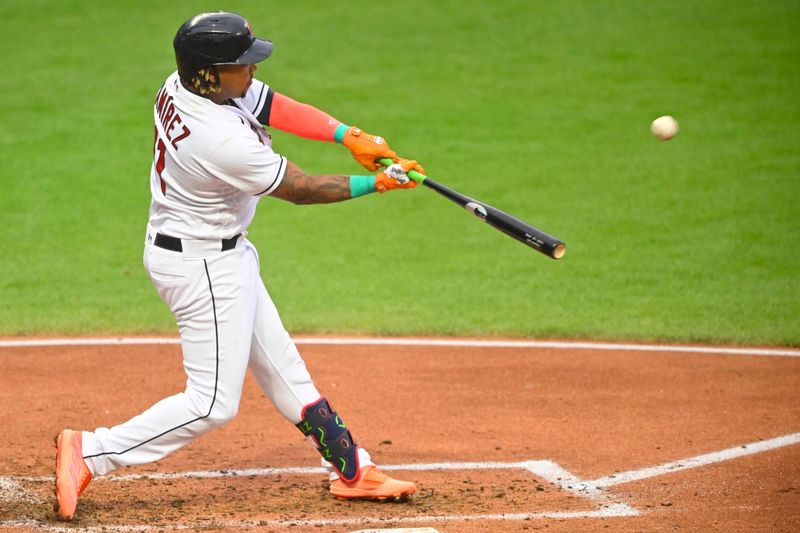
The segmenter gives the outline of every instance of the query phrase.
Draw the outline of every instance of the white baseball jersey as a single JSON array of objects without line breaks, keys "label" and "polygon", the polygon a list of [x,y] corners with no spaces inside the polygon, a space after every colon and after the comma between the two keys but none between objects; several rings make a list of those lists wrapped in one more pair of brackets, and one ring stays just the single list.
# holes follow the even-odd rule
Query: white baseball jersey
[{"label": "white baseball jersey", "polygon": [[286,159],[272,151],[270,138],[255,118],[264,108],[269,92],[269,87],[255,79],[244,98],[234,100],[235,105],[220,105],[184,89],[176,72],[169,76],[157,95],[154,106],[155,135],[154,162],[151,171],[151,192],[150,225],[155,231],[179,238],[194,239],[224,239],[245,232],[253,218],[258,198],[271,193],[280,184],[286,169]]},{"label": "white baseball jersey", "polygon": [[[139,415],[117,426],[83,432],[82,449],[84,459],[93,476],[102,475],[122,466],[132,466],[158,460],[204,434],[229,422],[237,413],[246,370],[250,369],[266,396],[292,425],[300,423],[305,408],[321,398],[295,345],[285,328],[260,276],[259,257],[252,243],[242,235],[231,249],[222,250],[221,240],[246,232],[259,198],[274,191],[284,177],[287,161],[272,151],[270,139],[258,121],[268,122],[270,91],[266,85],[254,81],[244,98],[234,100],[234,105],[218,105],[185,89],[174,72],[159,91],[155,103],[155,148],[151,179],[152,200],[149,225],[145,238],[144,265],[162,300],[168,305],[178,323],[187,378],[185,391],[159,401]],[[156,244],[155,231],[181,239],[181,250],[165,249]],[[358,462],[363,468],[373,464],[365,449],[358,447]],[[334,479],[337,475],[328,462],[322,460]]]}]

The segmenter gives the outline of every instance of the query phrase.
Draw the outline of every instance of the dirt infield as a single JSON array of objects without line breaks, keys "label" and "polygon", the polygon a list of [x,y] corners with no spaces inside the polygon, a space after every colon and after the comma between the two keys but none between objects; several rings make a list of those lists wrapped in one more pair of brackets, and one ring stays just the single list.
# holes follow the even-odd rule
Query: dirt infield
[{"label": "dirt infield", "polygon": [[432,527],[441,532],[620,530],[800,530],[800,357],[573,348],[301,344],[300,349],[318,387],[331,401],[376,462],[417,483],[420,491],[406,503],[341,502],[329,497],[316,453],[297,430],[279,416],[248,375],[237,420],[156,464],[128,469],[92,482],[78,506],[77,520],[65,526],[52,513],[53,436],[62,428],[90,429],[122,422],[185,386],[179,345],[141,345],[0,347],[0,446],[0,530],[17,532],[85,528],[98,531],[236,530],[345,532],[369,528]]}]

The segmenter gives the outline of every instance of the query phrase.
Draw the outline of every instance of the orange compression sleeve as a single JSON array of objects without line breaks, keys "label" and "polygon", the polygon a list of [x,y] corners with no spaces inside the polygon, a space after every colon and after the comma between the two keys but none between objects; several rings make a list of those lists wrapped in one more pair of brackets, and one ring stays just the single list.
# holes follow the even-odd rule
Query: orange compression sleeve
[{"label": "orange compression sleeve", "polygon": [[304,138],[325,141],[334,142],[334,133],[341,122],[310,105],[298,102],[275,91],[273,96],[269,116],[269,125]]}]

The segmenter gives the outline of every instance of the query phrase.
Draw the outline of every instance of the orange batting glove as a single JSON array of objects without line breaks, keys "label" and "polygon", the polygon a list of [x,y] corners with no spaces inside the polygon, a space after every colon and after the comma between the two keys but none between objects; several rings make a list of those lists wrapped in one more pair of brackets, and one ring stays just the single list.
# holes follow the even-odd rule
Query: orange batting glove
[{"label": "orange batting glove", "polygon": [[417,187],[417,182],[408,176],[407,172],[412,169],[421,168],[415,160],[400,160],[400,163],[395,163],[387,167],[375,176],[375,188],[379,193],[383,193],[389,190],[401,188],[406,189]]},{"label": "orange batting glove", "polygon": [[[420,174],[427,175],[424,168],[418,163],[413,167],[413,171],[414,170],[420,173]],[[401,158],[400,157],[400,162],[406,161],[405,159]]]},{"label": "orange batting glove", "polygon": [[346,131],[341,141],[351,152],[354,158],[363,166],[373,172],[379,169],[382,166],[375,161],[382,158],[389,158],[396,162],[399,160],[398,156],[389,146],[383,137],[371,135],[354,126],[350,126]]}]

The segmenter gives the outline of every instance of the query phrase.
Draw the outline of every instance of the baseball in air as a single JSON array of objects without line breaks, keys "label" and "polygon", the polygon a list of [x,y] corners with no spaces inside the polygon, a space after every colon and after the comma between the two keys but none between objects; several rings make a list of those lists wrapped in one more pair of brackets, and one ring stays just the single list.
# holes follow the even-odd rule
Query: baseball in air
[{"label": "baseball in air", "polygon": [[671,116],[663,116],[654,120],[651,125],[651,131],[656,138],[661,141],[667,141],[673,138],[677,135],[679,129],[677,120]]}]

